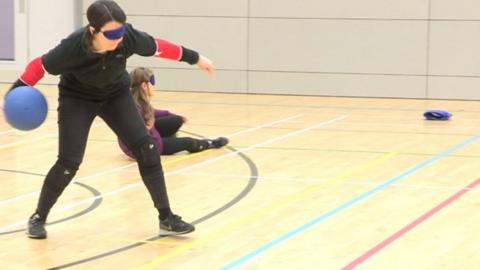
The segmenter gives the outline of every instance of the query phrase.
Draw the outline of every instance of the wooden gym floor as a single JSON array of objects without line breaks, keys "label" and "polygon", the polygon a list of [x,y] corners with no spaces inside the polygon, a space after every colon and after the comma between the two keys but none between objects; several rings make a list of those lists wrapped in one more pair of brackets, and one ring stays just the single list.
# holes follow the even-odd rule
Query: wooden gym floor
[{"label": "wooden gym floor", "polygon": [[[477,269],[480,264],[480,210],[479,182],[480,174],[480,102],[397,99],[382,99],[159,92],[155,98],[155,105],[185,116],[190,120],[182,129],[181,136],[207,137],[230,136],[230,147],[190,155],[183,153],[162,158],[173,211],[196,225],[196,232],[180,237],[157,238],[158,224],[155,211],[134,163],[120,152],[114,135],[101,120],[96,120],[91,131],[85,159],[73,183],[66,190],[49,215],[48,240],[34,240],[27,238],[24,232],[27,219],[35,207],[43,177],[54,162],[57,154],[56,95],[55,86],[40,86],[48,98],[50,109],[47,121],[37,130],[26,132],[12,130],[2,117],[0,123],[0,264],[2,269],[352,269]],[[455,114],[450,122],[423,121],[422,112],[430,108],[444,108]],[[8,86],[2,85],[0,93],[4,93]]]}]

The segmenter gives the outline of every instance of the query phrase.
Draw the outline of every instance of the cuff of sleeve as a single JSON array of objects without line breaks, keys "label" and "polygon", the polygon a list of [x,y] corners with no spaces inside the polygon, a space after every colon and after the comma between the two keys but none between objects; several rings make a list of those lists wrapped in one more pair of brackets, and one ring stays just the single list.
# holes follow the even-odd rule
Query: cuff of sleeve
[{"label": "cuff of sleeve", "polygon": [[22,81],[23,80],[18,79],[10,88],[5,94],[4,96],[4,100],[8,94],[9,92],[18,87],[24,86],[28,86],[27,84]]},{"label": "cuff of sleeve", "polygon": [[11,90],[18,87],[25,86],[30,86],[24,82],[20,79],[18,79],[11,87],[9,90]]},{"label": "cuff of sleeve", "polygon": [[198,52],[191,50],[182,46],[182,56],[179,61],[181,61],[186,62],[192,65],[198,63],[199,59],[199,56]]}]

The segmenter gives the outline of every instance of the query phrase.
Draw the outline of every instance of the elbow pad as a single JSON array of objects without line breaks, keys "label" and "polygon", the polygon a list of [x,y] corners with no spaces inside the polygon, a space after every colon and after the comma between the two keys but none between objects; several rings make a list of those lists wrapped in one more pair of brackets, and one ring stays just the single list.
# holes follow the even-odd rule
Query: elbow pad
[{"label": "elbow pad", "polygon": [[42,79],[45,73],[45,70],[42,63],[42,59],[41,57],[37,57],[28,64],[23,74],[21,75],[20,80],[26,84],[30,86],[34,86],[38,81]]},{"label": "elbow pad", "polygon": [[155,56],[168,59],[186,62],[190,64],[196,64],[199,59],[199,55],[197,52],[170,42],[162,39],[156,38],[155,41],[156,41],[157,49]]}]

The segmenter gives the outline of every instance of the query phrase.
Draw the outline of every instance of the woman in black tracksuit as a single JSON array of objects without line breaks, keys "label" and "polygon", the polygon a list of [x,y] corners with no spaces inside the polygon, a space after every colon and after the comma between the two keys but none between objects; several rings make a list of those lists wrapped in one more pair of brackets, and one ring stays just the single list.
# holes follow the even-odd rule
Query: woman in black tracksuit
[{"label": "woman in black tracksuit", "polygon": [[122,9],[113,1],[99,0],[90,5],[87,11],[89,25],[71,34],[52,50],[31,62],[22,75],[12,88],[24,85],[34,86],[43,76],[45,71],[54,75],[61,75],[59,85],[58,123],[59,129],[59,150],[58,159],[48,173],[44,181],[35,213],[29,218],[27,234],[32,238],[45,238],[47,234],[44,226],[49,212],[65,188],[69,184],[76,173],[83,159],[89,131],[95,117],[100,116],[122,141],[126,143],[135,155],[142,178],[159,213],[160,235],[170,235],[187,233],[194,230],[194,226],[184,221],[178,216],[173,214],[169,204],[161,162],[154,143],[151,139],[129,91],[130,83],[129,76],[126,70],[126,59],[134,54],[145,56],[155,56],[197,64],[199,68],[210,74],[214,71],[211,61],[196,52],[161,39],[156,39],[126,23],[126,16]]}]

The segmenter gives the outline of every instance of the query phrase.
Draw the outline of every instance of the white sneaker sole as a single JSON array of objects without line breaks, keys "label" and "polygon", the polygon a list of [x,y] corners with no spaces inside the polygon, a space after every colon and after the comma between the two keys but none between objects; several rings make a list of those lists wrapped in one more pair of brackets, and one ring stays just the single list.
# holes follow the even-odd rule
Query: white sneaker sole
[{"label": "white sneaker sole", "polygon": [[194,231],[196,229],[192,228],[194,229],[178,232],[172,231],[160,228],[159,235],[162,236],[170,236],[186,234]]}]

